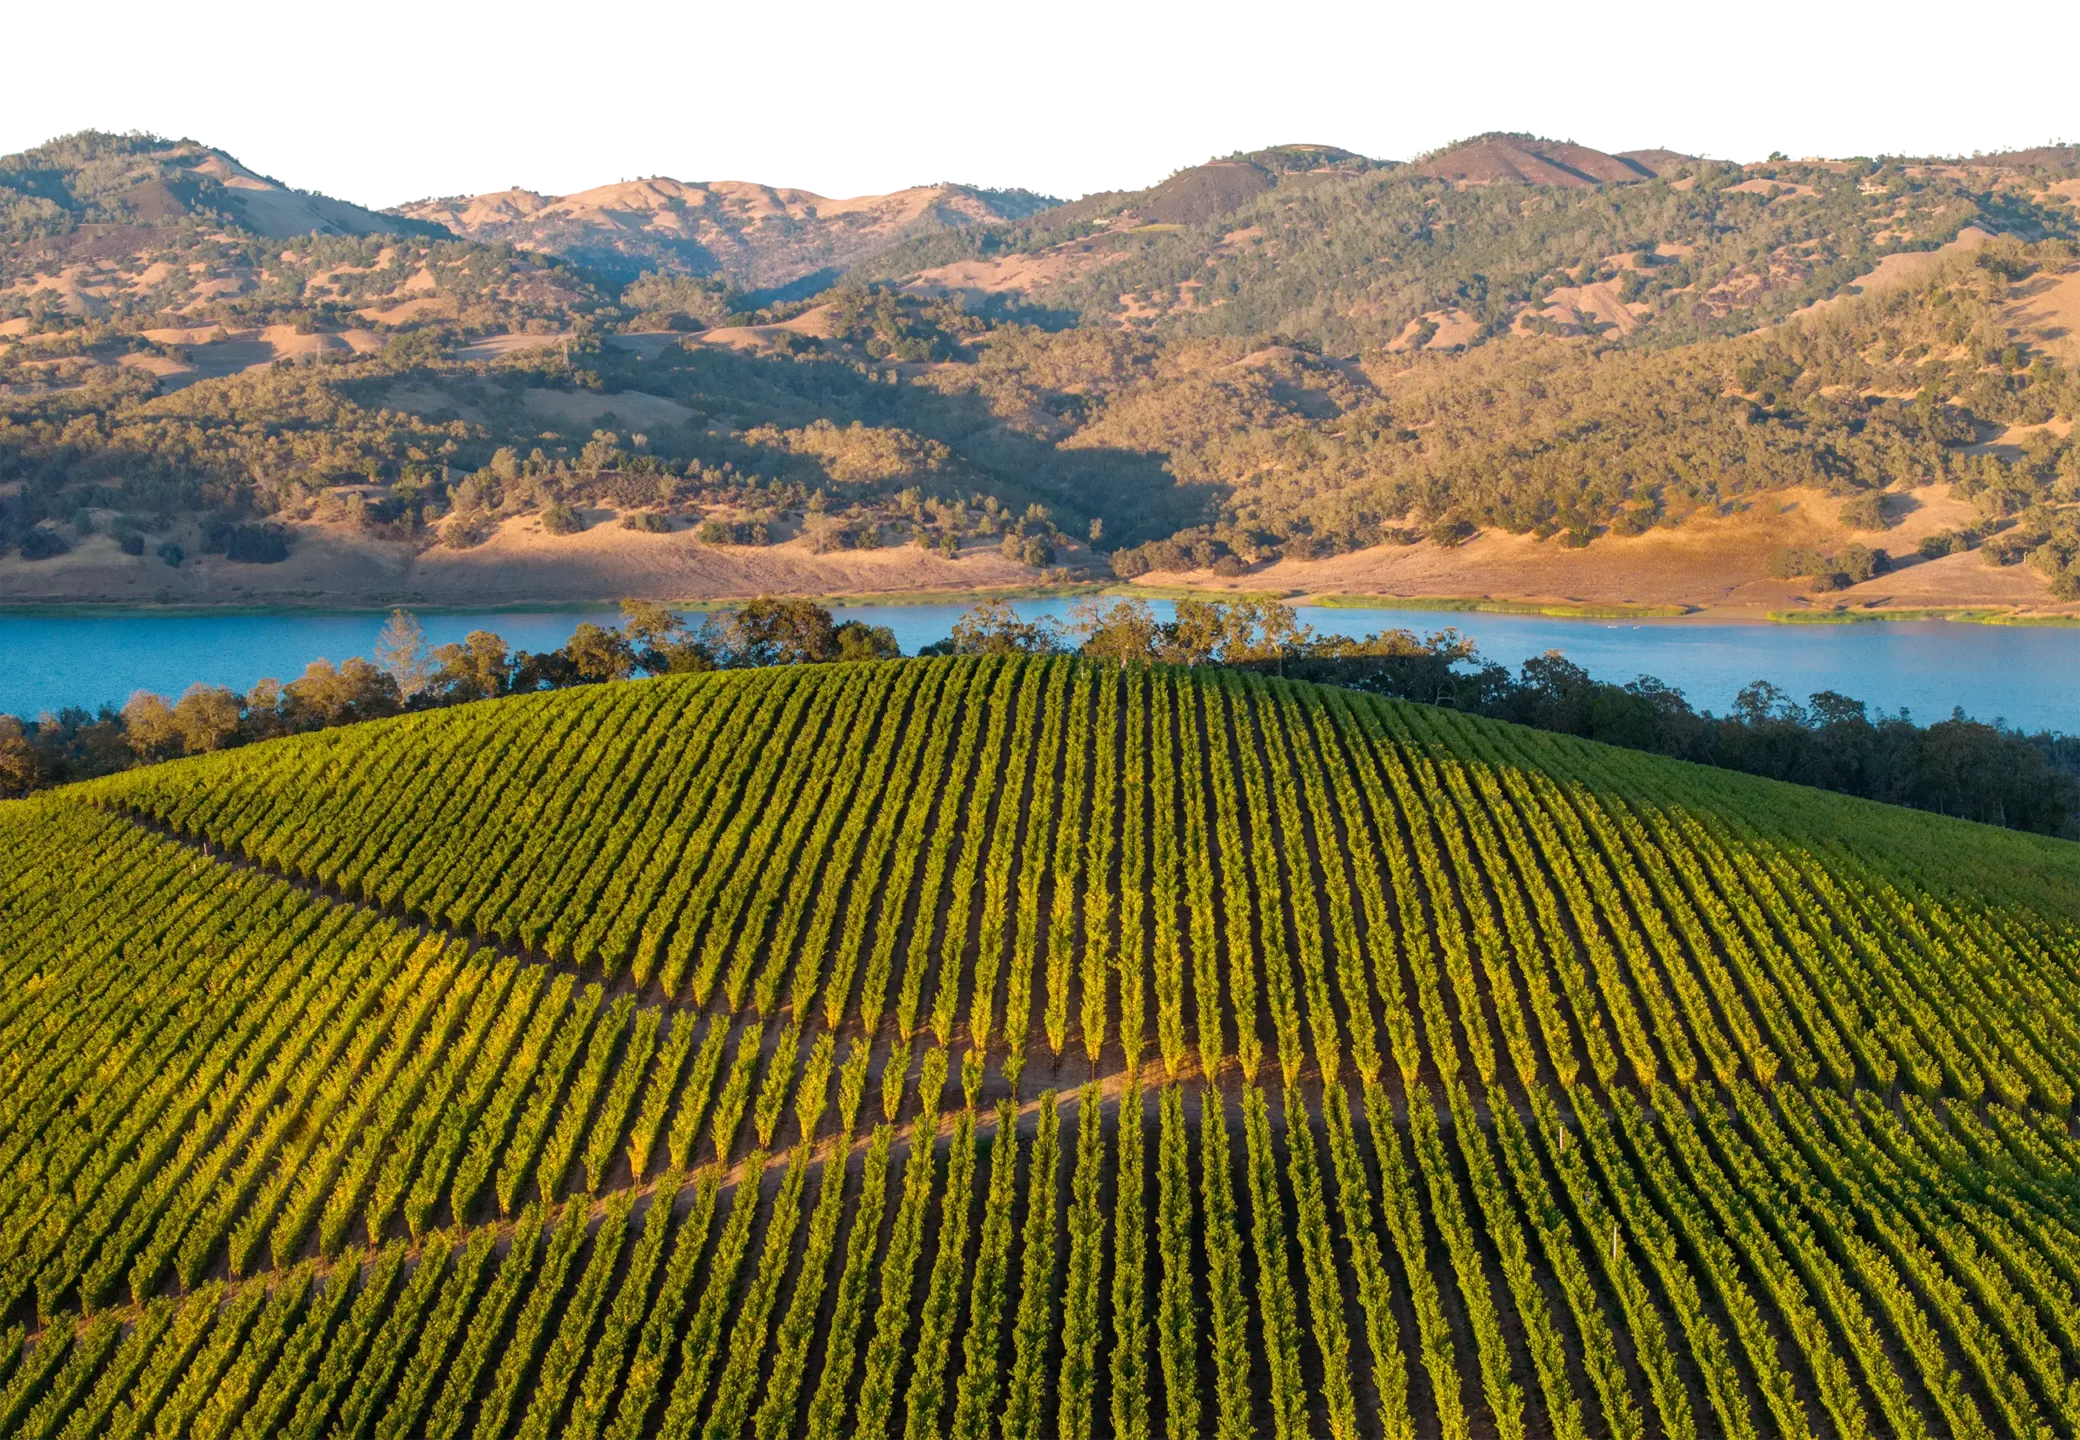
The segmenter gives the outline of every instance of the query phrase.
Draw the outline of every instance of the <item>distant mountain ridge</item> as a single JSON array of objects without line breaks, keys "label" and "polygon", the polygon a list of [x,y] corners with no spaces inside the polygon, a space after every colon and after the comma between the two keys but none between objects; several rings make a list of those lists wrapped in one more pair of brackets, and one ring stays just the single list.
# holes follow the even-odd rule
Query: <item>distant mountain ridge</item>
[{"label": "distant mountain ridge", "polygon": [[189,223],[218,224],[273,240],[305,235],[444,234],[439,227],[290,187],[254,172],[223,151],[187,139],[169,140],[150,135],[80,132],[18,154],[0,157],[0,243],[48,241],[71,234],[83,226],[155,229]]},{"label": "distant mountain ridge", "polygon": [[[1912,520],[1971,576],[1918,591],[1926,604],[2080,596],[2080,510],[2010,526],[2014,509],[2067,504],[2080,442],[2061,428],[2080,408],[2080,165],[2058,149],[1951,161],[1771,158],[1753,165],[1490,133],[1403,164],[1308,144],[1218,155],[1145,187],[1053,205],[1040,196],[942,184],[838,201],[783,187],[645,179],[559,197],[519,189],[376,212],[289,188],[198,142],[84,133],[0,161],[0,551],[0,595],[122,597],[250,579],[159,555],[206,555],[215,524],[245,516],[331,538],[270,582],[284,593],[385,593],[364,547],[512,558],[514,596],[615,593],[602,570],[712,523],[770,588],[926,588],[1001,563],[989,582],[1097,559],[1075,536],[1099,540],[1118,576],[1207,569],[1227,579],[1366,552],[1437,555],[1492,527],[1544,564],[1535,594],[1572,596],[1591,580],[1568,558],[1606,534],[1638,541],[1695,513],[1714,525],[1759,492],[1801,490],[1859,504],[1897,484],[1965,487]],[[1769,555],[1752,536],[1708,585],[1588,592],[1629,603],[1701,603],[1763,578]],[[687,577],[658,593],[717,595],[705,539],[682,539]],[[621,516],[571,543],[544,527],[551,503]],[[1494,571],[1425,571],[1424,594],[1488,593]],[[1770,530],[1772,545],[1847,545],[1845,525]],[[1840,307],[1819,350],[1800,317],[1862,291],[1889,297]],[[1962,554],[2002,530],[1994,569]],[[1382,572],[1360,570],[1331,588],[1368,594]]]},{"label": "distant mountain ridge", "polygon": [[686,182],[658,176],[558,196],[524,189],[422,200],[380,211],[282,184],[245,166],[227,152],[190,139],[85,131],[0,159],[0,248],[19,264],[123,257],[155,243],[153,233],[185,226],[266,238],[397,235],[497,243],[575,261],[622,283],[646,272],[712,278],[746,293],[820,289],[865,257],[905,238],[947,228],[1019,222],[1061,203],[1052,196],[950,183],[909,187],[886,195],[830,198],[797,188],[734,181]]},{"label": "distant mountain ridge", "polygon": [[795,188],[736,181],[690,182],[651,176],[559,196],[525,189],[425,199],[394,207],[389,213],[442,226],[460,237],[554,254],[613,275],[629,277],[649,271],[716,279],[771,299],[810,294],[902,242],[965,229],[1022,224],[1045,214],[1050,222],[1075,223],[1086,214],[1105,213],[1125,193],[1144,197],[1135,212],[1143,224],[1195,225],[1228,213],[1292,175],[1377,168],[1381,163],[1334,146],[1289,143],[1182,169],[1146,192],[1104,192],[1070,203],[1025,189],[992,189],[957,183],[916,186],[881,195],[834,198]]},{"label": "distant mountain ridge", "polygon": [[720,278],[745,291],[767,291],[837,274],[878,249],[916,234],[943,228],[1020,221],[1060,203],[1052,197],[947,183],[909,188],[884,195],[831,198],[800,189],[734,181],[690,182],[652,176],[560,196],[521,189],[423,200],[393,208],[391,215],[441,225],[464,238],[556,254],[605,271],[632,275],[646,271]]}]

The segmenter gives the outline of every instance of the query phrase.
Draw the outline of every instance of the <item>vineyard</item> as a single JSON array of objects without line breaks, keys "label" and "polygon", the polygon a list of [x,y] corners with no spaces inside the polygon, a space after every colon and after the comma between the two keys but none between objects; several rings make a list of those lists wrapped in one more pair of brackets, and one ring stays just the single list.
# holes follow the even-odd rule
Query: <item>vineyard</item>
[{"label": "vineyard", "polygon": [[416,714],[170,763],[0,808],[0,1436],[490,1437],[1241,1440],[1245,1437],[2080,1437],[2080,851],[2069,845],[1257,674],[1008,657],[807,666],[610,684]]}]

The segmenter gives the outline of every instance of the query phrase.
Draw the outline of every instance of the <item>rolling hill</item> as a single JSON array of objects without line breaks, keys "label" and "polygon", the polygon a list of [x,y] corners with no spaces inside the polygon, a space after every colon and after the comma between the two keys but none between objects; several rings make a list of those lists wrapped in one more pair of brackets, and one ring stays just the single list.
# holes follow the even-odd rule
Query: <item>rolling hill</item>
[{"label": "rolling hill", "polygon": [[[2080,592],[2073,421],[2080,324],[2080,167],[2059,147],[1965,160],[1712,161],[1495,134],[1397,165],[1320,144],[1278,145],[1185,168],[1152,187],[1036,209],[1036,196],[941,186],[846,202],[761,186],[644,181],[561,198],[518,192],[427,204],[478,239],[285,189],[192,142],[87,134],[0,163],[0,596],[17,600],[380,604],[951,590],[1117,577],[1196,586],[1784,610],[1815,603],[2066,608]],[[249,524],[275,527],[278,567],[220,559],[214,536]],[[817,294],[755,304],[741,284],[817,289],[846,263],[845,279]],[[1892,567],[1836,564],[1860,546]]]},{"label": "rolling hill", "polygon": [[2080,1030],[2079,854],[2068,845],[1639,756],[1399,702],[1221,671],[988,658],[806,667],[625,683],[467,706],[257,745],[0,806],[0,1148],[0,1427],[9,1434],[700,1435],[2042,1435],[2073,1425],[2080,1148],[2070,1121]]},{"label": "rolling hill", "polygon": [[1654,178],[1662,171],[1696,163],[1696,159],[1667,152],[1638,152],[1656,157],[1657,165],[1626,155],[1611,155],[1570,142],[1556,142],[1529,135],[1489,135],[1458,144],[1413,164],[1418,173],[1439,179],[1474,184],[1516,183],[1567,188],[1633,183]]},{"label": "rolling hill", "polygon": [[648,272],[719,278],[738,290],[813,293],[861,260],[898,240],[951,227],[1022,221],[1059,202],[1025,191],[993,191],[952,184],[911,188],[888,195],[830,199],[801,190],[735,182],[688,183],[657,176],[555,197],[519,189],[492,194],[432,199],[396,207],[392,214],[438,225],[468,239],[551,253],[630,278]]},{"label": "rolling hill", "polygon": [[1530,135],[1482,135],[1404,165],[1380,164],[1324,147],[1295,146],[1216,159],[1143,191],[1089,197],[1017,224],[938,233],[897,244],[858,266],[855,279],[890,281],[1086,325],[1123,325],[1163,334],[1288,335],[1346,354],[1374,347],[1467,349],[1531,327],[1580,325],[1572,315],[1545,313],[1583,287],[1602,284],[1615,291],[1601,319],[1623,336],[1663,344],[1751,331],[1840,293],[1889,255],[1934,250],[1972,226],[2031,239],[2074,236],[2069,164],[2055,149],[1963,162],[1780,160],[1742,166],[1651,149],[1615,155]]},{"label": "rolling hill", "polygon": [[252,171],[224,152],[186,139],[84,132],[0,160],[0,240],[17,247],[9,266],[49,254],[112,253],[121,243],[140,241],[139,231],[197,226],[229,229],[278,240],[304,235],[444,234],[439,228],[290,187]]}]

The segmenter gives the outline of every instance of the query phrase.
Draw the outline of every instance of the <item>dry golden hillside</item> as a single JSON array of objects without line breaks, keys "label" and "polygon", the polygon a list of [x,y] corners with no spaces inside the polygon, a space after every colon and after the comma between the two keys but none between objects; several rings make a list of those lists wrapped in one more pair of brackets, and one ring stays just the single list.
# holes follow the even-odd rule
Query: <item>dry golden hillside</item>
[{"label": "dry golden hillside", "polygon": [[832,199],[804,190],[733,181],[690,182],[654,176],[556,197],[523,190],[425,200],[399,207],[396,214],[441,225],[463,237],[563,255],[616,271],[656,270],[722,278],[741,290],[770,290],[823,272],[833,274],[907,235],[947,227],[1021,220],[1051,202],[1024,192],[991,192],[951,184],[908,188],[891,194]]}]

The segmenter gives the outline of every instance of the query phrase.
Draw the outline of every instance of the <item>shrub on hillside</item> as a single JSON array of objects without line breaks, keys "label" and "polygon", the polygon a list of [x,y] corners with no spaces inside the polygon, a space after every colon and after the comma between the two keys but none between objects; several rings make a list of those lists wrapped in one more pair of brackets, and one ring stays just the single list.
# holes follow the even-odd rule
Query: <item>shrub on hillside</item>
[{"label": "shrub on hillside", "polygon": [[1839,517],[1841,524],[1854,531],[1879,531],[1889,528],[1895,522],[1887,515],[1881,493],[1868,493],[1850,500],[1842,506]]},{"label": "shrub on hillside", "polygon": [[50,558],[67,553],[70,547],[65,540],[54,531],[40,528],[33,528],[24,534],[19,544],[19,553],[23,559],[32,561]]},{"label": "shrub on hillside", "polygon": [[241,525],[233,528],[226,542],[225,552],[228,559],[242,563],[264,564],[281,563],[289,557],[288,535],[281,528],[274,526]]},{"label": "shrub on hillside", "polygon": [[446,547],[458,550],[472,548],[487,538],[491,527],[488,519],[480,511],[459,511],[449,515],[443,523],[440,532],[441,543]]},{"label": "shrub on hillside", "polygon": [[586,528],[582,515],[571,505],[560,501],[545,507],[542,513],[542,523],[544,530],[551,534],[562,535],[577,533]]},{"label": "shrub on hillside", "polygon": [[1638,506],[1624,512],[1613,519],[1609,526],[1610,533],[1621,536],[1637,536],[1645,533],[1653,527],[1657,515],[1651,506]]},{"label": "shrub on hillside", "polygon": [[1980,547],[1981,562],[1991,568],[2001,568],[2021,563],[2027,556],[2031,547],[2024,537],[2012,534],[2004,534],[1989,538]]},{"label": "shrub on hillside", "polygon": [[1429,528],[1428,535],[1432,542],[1441,548],[1454,548],[1467,542],[1478,533],[1477,528],[1470,520],[1458,515],[1447,515],[1436,520]]},{"label": "shrub on hillside", "polygon": [[1862,583],[1889,570],[1889,558],[1885,552],[1858,544],[1853,544],[1845,547],[1833,557],[1832,566],[1833,573],[1846,577],[1850,584]]},{"label": "shrub on hillside", "polygon": [[1790,547],[1778,552],[1772,559],[1771,572],[1776,578],[1810,580],[1816,589],[1844,589],[1887,572],[1890,562],[1887,552],[1852,543],[1830,557],[1813,547]]},{"label": "shrub on hillside", "polygon": [[999,547],[1006,558],[1014,562],[1037,568],[1052,564],[1056,555],[1053,548],[1044,537],[1038,535],[1022,536],[1015,533],[1006,535]]},{"label": "shrub on hillside", "polygon": [[806,531],[812,553],[824,554],[850,550],[873,550],[881,547],[881,528],[879,522],[871,519],[860,522],[845,523],[826,516],[812,516]]},{"label": "shrub on hillside", "polygon": [[760,520],[728,521],[710,518],[701,522],[694,532],[700,543],[715,545],[739,545],[762,546],[770,543],[770,532],[765,522]]},{"label": "shrub on hillside", "polygon": [[288,558],[289,536],[279,525],[238,523],[227,518],[217,517],[205,521],[202,533],[203,553],[207,555],[224,554],[229,559],[243,563],[280,563]]},{"label": "shrub on hillside", "polygon": [[[1154,571],[1176,572],[1195,568],[1193,553],[1174,539],[1164,539],[1114,551],[1109,560],[1116,577],[1130,579]],[[1205,563],[1210,566],[1215,558],[1209,549]]]}]

